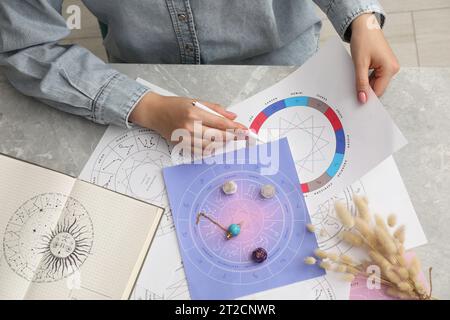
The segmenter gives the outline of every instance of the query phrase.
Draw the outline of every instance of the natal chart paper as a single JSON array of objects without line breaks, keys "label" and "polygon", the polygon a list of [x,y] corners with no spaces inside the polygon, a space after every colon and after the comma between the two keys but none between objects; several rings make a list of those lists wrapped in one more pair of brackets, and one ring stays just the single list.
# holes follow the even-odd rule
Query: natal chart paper
[{"label": "natal chart paper", "polygon": [[[303,263],[305,258],[313,254],[318,247],[315,235],[307,231],[306,225],[311,222],[303,195],[298,187],[299,182],[287,138],[227,153],[209,158],[207,163],[184,164],[163,169],[164,179],[167,189],[190,292],[192,299],[232,299],[278,287],[323,276],[326,272],[318,266],[309,266]],[[237,236],[232,238],[225,236],[224,230],[233,223],[241,226],[241,231]],[[252,252],[257,248],[263,248],[267,258],[263,261],[255,261],[252,257]],[[225,194],[221,187],[228,181],[233,181],[236,186],[236,192],[232,194]],[[272,197],[268,198],[261,195],[261,188],[266,185],[271,186],[275,191]],[[277,159],[273,162],[266,162],[265,154]],[[199,213],[205,213],[209,219],[199,220]],[[222,161],[223,157],[235,160],[229,164]]]},{"label": "natal chart paper", "polygon": [[56,172],[4,156],[0,155],[0,181],[8,183],[0,183],[0,200],[2,207],[0,218],[0,245],[2,252],[0,259],[0,299],[127,299],[130,295],[164,209],[119,194]]},{"label": "natal chart paper", "polygon": [[287,137],[290,143],[302,189],[306,198],[311,197],[320,202],[338,193],[372,169],[378,164],[407,143],[405,139],[373,92],[370,92],[368,101],[363,107],[356,99],[354,69],[351,58],[338,38],[328,42],[321,50],[298,69],[271,87],[233,106],[230,110],[238,115],[236,121],[243,123],[267,141]]}]

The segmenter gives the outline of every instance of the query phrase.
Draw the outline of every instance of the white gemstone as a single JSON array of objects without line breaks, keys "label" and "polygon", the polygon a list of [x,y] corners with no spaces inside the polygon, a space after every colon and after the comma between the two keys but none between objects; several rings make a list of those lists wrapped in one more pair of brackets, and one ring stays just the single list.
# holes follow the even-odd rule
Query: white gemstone
[{"label": "white gemstone", "polygon": [[233,181],[228,181],[224,183],[222,187],[223,192],[228,195],[232,195],[232,194],[236,193],[237,189],[237,184]]},{"label": "white gemstone", "polygon": [[274,186],[269,184],[265,185],[263,185],[260,192],[262,197],[269,199],[274,197],[276,191]]}]

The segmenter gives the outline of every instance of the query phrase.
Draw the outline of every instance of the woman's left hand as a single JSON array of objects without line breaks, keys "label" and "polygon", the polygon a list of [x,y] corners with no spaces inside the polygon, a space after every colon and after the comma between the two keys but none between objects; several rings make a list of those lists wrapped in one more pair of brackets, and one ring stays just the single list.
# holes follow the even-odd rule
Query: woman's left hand
[{"label": "woman's left hand", "polygon": [[[372,87],[377,96],[381,96],[384,92],[393,76],[399,71],[400,67],[396,57],[386,40],[382,31],[378,24],[377,20],[373,14],[363,14],[354,20],[352,23],[351,49],[352,57],[355,67],[356,81],[356,87],[358,99],[361,103],[365,103],[368,99],[369,87]],[[369,70],[374,70],[369,79]]]}]

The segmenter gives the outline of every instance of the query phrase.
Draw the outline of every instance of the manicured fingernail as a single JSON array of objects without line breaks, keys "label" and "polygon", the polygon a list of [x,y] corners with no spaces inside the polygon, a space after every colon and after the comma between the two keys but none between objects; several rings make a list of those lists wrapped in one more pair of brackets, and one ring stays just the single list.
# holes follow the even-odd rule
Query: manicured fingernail
[{"label": "manicured fingernail", "polygon": [[237,114],[233,112],[229,111],[227,111],[228,114],[234,117],[237,117]]},{"label": "manicured fingernail", "polygon": [[364,91],[360,91],[358,95],[358,98],[361,103],[366,103],[367,101],[367,96],[365,92]]}]

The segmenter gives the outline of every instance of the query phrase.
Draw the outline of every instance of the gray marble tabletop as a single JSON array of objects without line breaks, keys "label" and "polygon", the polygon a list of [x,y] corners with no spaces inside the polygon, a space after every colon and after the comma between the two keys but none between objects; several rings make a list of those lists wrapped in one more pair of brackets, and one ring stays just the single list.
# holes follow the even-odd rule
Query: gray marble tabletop
[{"label": "gray marble tabletop", "polygon": [[[424,267],[433,266],[433,294],[442,299],[450,299],[450,231],[450,222],[450,68],[405,68],[396,77],[381,100],[410,143],[394,155],[399,168],[429,241],[427,245],[416,249]],[[15,91],[6,80],[0,69],[0,152],[50,168],[77,177],[102,135],[106,127],[60,112]],[[134,78],[139,76],[177,94],[216,102],[228,106],[240,101],[271,85],[293,71],[294,67],[238,66],[127,65],[114,65],[119,70]]]}]

